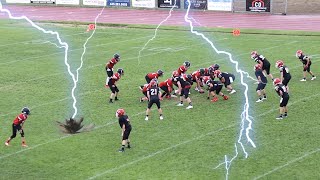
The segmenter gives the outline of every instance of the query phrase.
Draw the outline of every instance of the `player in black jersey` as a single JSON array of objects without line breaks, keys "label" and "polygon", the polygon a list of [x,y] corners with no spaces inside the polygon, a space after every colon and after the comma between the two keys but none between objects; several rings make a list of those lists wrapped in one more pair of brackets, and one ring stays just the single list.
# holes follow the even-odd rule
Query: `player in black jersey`
[{"label": "player in black jersey", "polygon": [[251,58],[256,62],[262,66],[262,69],[265,74],[266,72],[266,76],[267,74],[273,81],[273,77],[271,73],[270,72],[270,66],[271,66],[269,61],[262,55],[259,55],[257,51],[252,51],[251,54]]},{"label": "player in black jersey", "polygon": [[190,89],[192,84],[193,84],[192,79],[192,75],[188,74],[189,75],[183,74],[184,75],[180,76],[175,80],[177,80],[178,88],[179,86],[178,92],[180,95],[180,103],[176,105],[179,106],[183,106],[183,101],[185,100],[187,101],[189,105],[185,108],[187,109],[191,109],[193,108],[191,100],[189,96]]},{"label": "player in black jersey", "polygon": [[286,88],[288,93],[289,93],[289,88],[288,84],[291,78],[291,73],[290,75],[289,69],[285,64],[284,66],[284,62],[282,60],[278,60],[275,65],[277,69],[278,68],[280,71],[280,75],[281,73],[280,79],[282,83]]},{"label": "player in black jersey", "polygon": [[275,86],[275,90],[281,99],[280,100],[280,109],[279,107],[280,114],[276,119],[280,120],[286,117],[287,117],[288,108],[287,107],[288,102],[289,98],[289,94],[287,92],[286,88],[282,83],[281,85],[281,80],[279,78],[275,78],[273,82],[274,86]]},{"label": "player in black jersey", "polygon": [[147,90],[147,96],[149,101],[148,106],[146,111],[146,115],[145,120],[148,121],[149,119],[150,109],[154,103],[157,105],[158,111],[160,116],[160,120],[163,120],[162,111],[161,106],[160,108],[160,104],[161,94],[160,89],[157,85],[157,82],[155,80],[151,80],[150,82],[150,86]]},{"label": "player in black jersey", "polygon": [[296,57],[302,62],[303,66],[303,79],[299,80],[302,81],[306,81],[306,72],[307,72],[312,76],[311,80],[315,80],[316,78],[316,76],[311,72],[310,68],[312,64],[311,59],[311,58],[306,55],[303,54],[302,50],[298,50],[296,53]]},{"label": "player in black jersey", "polygon": [[254,67],[255,71],[255,74],[257,78],[258,82],[258,84],[256,90],[257,93],[259,98],[258,99],[256,102],[263,102],[263,100],[267,99],[266,94],[265,87],[267,84],[267,79],[265,75],[264,74],[263,75],[262,68],[261,64],[256,64]]},{"label": "player in black jersey", "polygon": [[218,78],[222,84],[223,83],[226,86],[224,87],[228,89],[226,90],[230,92],[229,94],[232,94],[236,92],[231,85],[235,79],[235,76],[232,74],[230,74],[226,72],[222,72],[219,70],[215,70],[214,73],[214,77]]},{"label": "player in black jersey", "polygon": [[130,143],[129,136],[132,129],[129,118],[128,117],[125,113],[124,109],[118,109],[116,112],[116,117],[120,118],[118,119],[120,127],[122,130],[122,145],[120,149],[119,148],[119,152],[124,152],[125,148],[125,145],[127,145],[127,148],[131,148]]}]

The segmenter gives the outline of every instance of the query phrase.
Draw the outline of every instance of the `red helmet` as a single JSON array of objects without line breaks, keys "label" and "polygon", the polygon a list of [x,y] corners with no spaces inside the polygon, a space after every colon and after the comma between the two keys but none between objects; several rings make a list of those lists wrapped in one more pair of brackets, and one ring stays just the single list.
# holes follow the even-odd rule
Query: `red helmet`
[{"label": "red helmet", "polygon": [[251,57],[252,59],[258,55],[257,51],[252,51],[251,53]]},{"label": "red helmet", "polygon": [[158,80],[154,79],[150,81],[150,86],[157,86],[157,81]]},{"label": "red helmet", "polygon": [[296,57],[300,57],[303,53],[303,51],[301,50],[297,50],[296,53]]},{"label": "red helmet", "polygon": [[273,80],[273,84],[276,85],[281,84],[281,82],[280,78],[276,78]]},{"label": "red helmet", "polygon": [[221,73],[221,71],[219,70],[215,70],[214,73],[214,74],[217,78]]},{"label": "red helmet", "polygon": [[283,61],[281,60],[277,60],[275,64],[275,67],[278,68],[279,68],[284,65]]},{"label": "red helmet", "polygon": [[125,114],[125,110],[123,109],[118,109],[116,112],[116,117],[120,117],[124,115]]},{"label": "red helmet", "polygon": [[172,76],[174,77],[178,77],[179,75],[178,71],[173,71]]},{"label": "red helmet", "polygon": [[262,68],[261,64],[256,64],[254,67],[255,70],[261,70]]}]

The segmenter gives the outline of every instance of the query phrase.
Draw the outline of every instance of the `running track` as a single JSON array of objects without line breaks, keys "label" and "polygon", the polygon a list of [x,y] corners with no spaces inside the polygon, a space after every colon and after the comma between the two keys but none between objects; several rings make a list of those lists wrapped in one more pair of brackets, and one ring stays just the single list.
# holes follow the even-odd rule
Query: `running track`
[{"label": "running track", "polygon": [[[197,11],[190,11],[190,17],[192,17],[200,24],[194,23],[195,26],[214,27],[237,28],[273,29],[276,30],[292,30],[315,31],[320,31],[320,15],[289,15],[285,16],[281,15],[259,14],[241,13],[218,12],[206,11]],[[56,7],[49,6],[21,6],[7,5],[2,8],[10,9],[14,16],[25,15],[32,20],[72,21],[92,22],[101,9],[101,8]],[[156,10],[152,9],[144,10],[122,9],[113,9],[107,8],[99,18],[99,22],[104,23],[137,24],[146,24],[157,25],[168,16],[169,9],[167,10]],[[184,21],[184,15],[186,11],[182,10],[177,10],[172,13],[171,18],[162,25],[168,25],[183,26],[187,25]],[[8,18],[4,13],[0,13],[0,19]]]}]

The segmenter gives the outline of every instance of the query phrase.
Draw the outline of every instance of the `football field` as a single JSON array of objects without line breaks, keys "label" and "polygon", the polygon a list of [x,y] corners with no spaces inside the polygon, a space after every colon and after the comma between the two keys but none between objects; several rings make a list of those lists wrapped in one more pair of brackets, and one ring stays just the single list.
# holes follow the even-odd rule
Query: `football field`
[{"label": "football field", "polygon": [[[275,77],[279,77],[279,71],[274,65],[277,60],[282,59],[289,68],[291,74],[288,119],[277,120],[280,99],[276,93],[270,79],[266,87],[268,99],[262,103],[256,103],[257,97],[255,90],[257,85],[251,79],[245,78],[249,88],[250,114],[253,120],[252,129],[249,134],[257,148],[252,147],[243,132],[241,141],[249,155],[247,159],[238,141],[241,128],[241,114],[245,100],[243,93],[245,89],[240,82],[240,76],[226,55],[216,54],[207,42],[191,33],[187,27],[163,27],[158,30],[156,38],[141,51],[140,64],[138,60],[139,52],[154,34],[154,27],[133,25],[112,27],[104,26],[97,26],[96,34],[88,42],[83,66],[79,73],[79,82],[75,92],[77,100],[78,113],[76,118],[84,117],[85,124],[95,123],[95,127],[92,131],[73,135],[65,135],[59,131],[56,121],[62,121],[71,117],[73,113],[71,91],[73,83],[64,63],[64,49],[56,47],[57,42],[54,36],[42,34],[22,21],[0,20],[0,46],[1,50],[0,67],[0,144],[0,179],[226,179],[225,164],[215,169],[218,164],[225,162],[225,155],[229,160],[236,155],[235,144],[238,148],[238,155],[233,161],[229,170],[229,179],[320,179],[320,125],[319,120],[320,82],[320,33],[244,30],[239,37],[232,36],[228,29],[200,29],[219,49],[232,53],[234,60],[239,61],[239,67],[254,77],[254,62],[250,57],[250,52],[256,50],[267,58],[271,63],[271,72]],[[220,70],[235,74],[236,80],[232,85],[237,92],[226,101],[219,97],[219,102],[211,103],[206,94],[200,94],[191,88],[191,98],[194,108],[189,110],[175,105],[180,101],[176,98],[161,100],[164,118],[161,122],[154,106],[148,122],[144,120],[147,103],[138,101],[143,95],[137,87],[144,84],[146,74],[162,69],[165,74],[158,81],[165,81],[186,60],[192,62],[188,74],[216,63],[220,65]],[[80,58],[83,51],[83,44],[92,32],[85,32],[87,27],[83,25],[39,23],[41,27],[58,31],[63,41],[69,44],[68,60],[74,73],[80,65]],[[120,90],[119,101],[109,104],[110,90],[104,87],[106,75],[105,64],[115,53],[121,54],[121,60],[114,68],[124,68],[124,75],[117,84]],[[19,134],[7,148],[3,143],[11,134],[12,121],[24,106],[31,108],[31,114],[25,124],[24,130],[28,148],[22,148]],[[118,152],[121,142],[121,131],[115,113],[118,108],[124,108],[131,121],[133,129],[130,136],[132,147],[123,153]],[[309,74],[306,82],[300,82],[302,75],[302,64],[294,55],[299,48],[312,57],[312,70],[318,78],[311,82]],[[224,87],[223,92],[229,94]]]}]

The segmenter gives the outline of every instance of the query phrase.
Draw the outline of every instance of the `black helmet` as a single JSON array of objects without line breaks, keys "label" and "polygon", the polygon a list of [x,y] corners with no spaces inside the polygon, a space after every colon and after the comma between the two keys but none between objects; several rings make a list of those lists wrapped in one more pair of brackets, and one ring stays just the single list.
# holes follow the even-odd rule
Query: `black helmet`
[{"label": "black helmet", "polygon": [[121,75],[123,75],[124,74],[124,70],[121,68],[120,68],[116,71]]},{"label": "black helmet", "polygon": [[220,66],[218,65],[220,64],[216,64],[212,65],[212,66],[214,70],[218,70]]},{"label": "black helmet", "polygon": [[191,65],[192,64],[188,61],[186,61],[182,64],[185,66],[189,68]]},{"label": "black helmet", "polygon": [[161,76],[163,75],[163,71],[159,69],[157,72],[158,75]]},{"label": "black helmet", "polygon": [[114,57],[118,62],[120,59],[120,55],[117,53],[116,54],[115,52]]},{"label": "black helmet", "polygon": [[189,80],[192,80],[192,75],[188,74],[187,77]]},{"label": "black helmet", "polygon": [[211,65],[208,69],[209,74],[213,74],[214,73],[214,69]]},{"label": "black helmet", "polygon": [[21,111],[22,111],[22,113],[29,115],[30,113],[30,111],[28,107],[24,107]]},{"label": "black helmet", "polygon": [[199,71],[202,76],[205,72],[205,69],[204,68],[200,68]]}]

